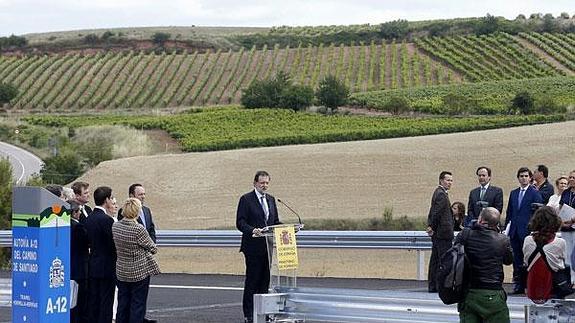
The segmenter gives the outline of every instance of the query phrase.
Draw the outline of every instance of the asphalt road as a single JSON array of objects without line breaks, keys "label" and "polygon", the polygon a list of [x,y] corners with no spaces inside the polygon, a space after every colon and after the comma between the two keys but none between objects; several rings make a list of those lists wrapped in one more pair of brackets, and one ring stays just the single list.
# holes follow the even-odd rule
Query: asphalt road
[{"label": "asphalt road", "polygon": [[42,164],[42,160],[36,156],[29,152],[13,145],[2,142],[0,142],[0,157],[4,158],[8,158],[12,166],[14,178],[17,184],[23,185],[31,175],[40,171]]},{"label": "asphalt road", "polygon": [[[244,276],[221,275],[161,274],[152,278],[151,286],[148,302],[148,317],[156,319],[160,322],[169,323],[205,323],[209,322],[218,323],[239,323],[244,321],[241,306],[243,282]],[[319,287],[348,288],[410,290],[426,292],[426,282],[402,280],[317,278],[298,278],[298,286],[305,287]],[[0,307],[0,323],[11,322],[11,307]],[[9,277],[9,273],[1,272],[0,277]]]}]

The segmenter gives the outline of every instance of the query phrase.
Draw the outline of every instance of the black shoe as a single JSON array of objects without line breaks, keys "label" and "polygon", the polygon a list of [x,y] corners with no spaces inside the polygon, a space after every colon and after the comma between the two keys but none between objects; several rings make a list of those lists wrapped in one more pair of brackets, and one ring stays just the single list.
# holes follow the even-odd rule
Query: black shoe
[{"label": "black shoe", "polygon": [[157,323],[157,320],[152,319],[144,318],[143,322],[146,323]]},{"label": "black shoe", "polygon": [[247,317],[244,318],[244,323],[253,323],[253,318]]}]

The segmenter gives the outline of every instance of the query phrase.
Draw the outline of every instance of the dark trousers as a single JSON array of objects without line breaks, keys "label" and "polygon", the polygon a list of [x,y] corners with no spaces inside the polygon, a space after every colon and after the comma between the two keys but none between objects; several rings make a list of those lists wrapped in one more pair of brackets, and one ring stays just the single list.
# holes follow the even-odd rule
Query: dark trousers
[{"label": "dark trousers", "polygon": [[117,284],[118,288],[118,306],[117,310],[116,323],[143,323],[146,312],[146,306],[150,282],[150,278],[149,276],[143,280],[136,282],[124,282],[118,280]]},{"label": "dark trousers", "polygon": [[270,270],[267,255],[245,255],[246,273],[243,297],[243,309],[244,317],[251,318],[253,317],[253,294],[264,294],[268,293],[270,278]]},{"label": "dark trousers", "polygon": [[441,256],[450,248],[452,247],[452,239],[437,239],[432,236],[432,251],[429,264],[428,275],[428,288],[431,292],[437,290],[437,282],[436,278],[440,263]]},{"label": "dark trousers", "polygon": [[114,296],[116,284],[116,278],[90,278],[89,283],[89,309],[90,323],[109,323],[112,321]]},{"label": "dark trousers", "polygon": [[88,314],[88,290],[87,285],[88,283],[86,279],[76,280],[78,287],[78,292],[77,296],[76,305],[70,312],[70,323],[83,323],[89,321]]},{"label": "dark trousers", "polygon": [[524,255],[522,250],[524,238],[516,235],[510,238],[510,243],[512,248],[513,256],[513,282],[519,287],[524,289],[526,286],[525,278],[526,275],[522,275],[523,269],[523,261]]}]

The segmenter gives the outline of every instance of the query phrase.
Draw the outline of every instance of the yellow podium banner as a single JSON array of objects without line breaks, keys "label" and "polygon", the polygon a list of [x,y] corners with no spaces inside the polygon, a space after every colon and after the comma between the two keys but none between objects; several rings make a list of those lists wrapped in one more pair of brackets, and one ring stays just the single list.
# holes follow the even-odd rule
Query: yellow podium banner
[{"label": "yellow podium banner", "polygon": [[297,269],[298,265],[298,260],[296,239],[294,227],[293,225],[289,225],[285,226],[275,227],[274,232],[276,244],[276,252],[278,263],[278,269],[281,270]]}]

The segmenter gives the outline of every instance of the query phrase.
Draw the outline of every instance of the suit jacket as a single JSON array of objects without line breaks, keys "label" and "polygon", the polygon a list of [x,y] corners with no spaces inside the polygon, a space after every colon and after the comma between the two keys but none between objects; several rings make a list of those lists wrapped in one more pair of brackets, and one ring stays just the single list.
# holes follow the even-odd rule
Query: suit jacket
[{"label": "suit jacket", "polygon": [[[145,227],[153,242],[156,243],[156,236],[155,225],[153,221],[151,210],[146,206],[143,205],[142,208],[145,220]],[[117,217],[119,221],[123,218],[122,211],[122,209],[119,209]],[[137,222],[143,225],[141,218],[138,215],[137,219]]]},{"label": "suit jacket", "polygon": [[70,249],[71,259],[70,278],[75,281],[88,279],[89,244],[88,239],[88,234],[85,226],[75,219],[71,219],[71,242]]},{"label": "suit jacket", "polygon": [[541,186],[537,188],[537,189],[541,195],[544,204],[548,203],[550,198],[554,193],[554,189],[550,182],[549,182],[547,178],[542,184]]},{"label": "suit jacket", "polygon": [[152,240],[145,228],[140,224],[134,221],[127,219],[123,219],[113,224],[112,229],[113,237],[117,252],[117,262],[116,271],[118,280],[126,282],[137,282],[143,280],[149,276],[159,274],[160,272],[158,264],[153,256],[157,251],[156,245]]},{"label": "suit jacket", "polygon": [[265,220],[265,214],[254,190],[243,195],[239,201],[237,211],[236,225],[237,229],[243,233],[242,236],[240,251],[247,255],[263,255],[267,253],[265,238],[261,237],[252,237],[252,232],[254,228],[261,228],[272,225],[281,224],[279,220],[275,198],[269,194],[265,194],[266,200],[268,205],[269,213],[268,221]]},{"label": "suit jacket", "polygon": [[503,209],[503,192],[501,188],[489,184],[489,185],[484,195],[483,199],[480,200],[481,186],[477,187],[470,191],[468,201],[468,214],[469,222],[472,220],[477,220],[480,213],[483,208],[478,202],[483,201],[488,203],[487,207],[495,207],[501,214]]},{"label": "suit jacket", "polygon": [[534,212],[531,205],[533,203],[542,203],[543,200],[540,194],[532,185],[528,185],[521,203],[521,205],[518,205],[518,200],[520,189],[519,187],[511,191],[510,194],[506,212],[506,225],[511,222],[510,228],[507,234],[511,239],[520,239],[522,242],[526,236],[529,235],[528,224]]},{"label": "suit jacket", "polygon": [[[87,218],[81,210],[79,220],[81,223],[85,223]],[[92,208],[88,205],[87,204],[83,206],[85,210],[88,215],[89,216],[92,212]]]},{"label": "suit jacket", "polygon": [[111,279],[116,277],[116,251],[112,235],[112,226],[115,220],[100,209],[96,207],[87,219],[85,224],[88,232],[88,236],[90,244],[89,275],[90,278]]},{"label": "suit jacket", "polygon": [[428,226],[430,226],[434,232],[434,237],[438,239],[453,240],[454,236],[453,223],[453,216],[447,191],[439,185],[434,192],[432,197],[430,210],[428,216]]}]

